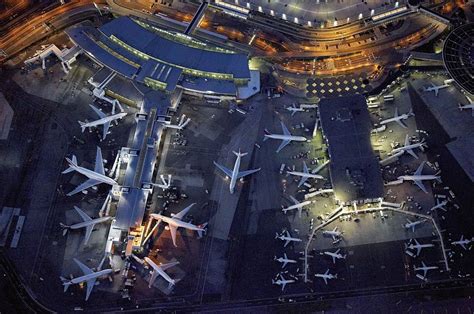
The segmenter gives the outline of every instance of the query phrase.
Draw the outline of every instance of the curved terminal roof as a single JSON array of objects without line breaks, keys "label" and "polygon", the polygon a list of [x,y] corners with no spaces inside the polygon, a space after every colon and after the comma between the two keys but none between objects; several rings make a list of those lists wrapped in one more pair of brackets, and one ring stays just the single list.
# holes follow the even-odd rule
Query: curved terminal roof
[{"label": "curved terminal roof", "polygon": [[232,74],[234,79],[250,79],[250,74],[247,56],[243,54],[233,53],[218,52],[200,49],[188,46],[183,43],[173,41],[162,37],[140,26],[130,18],[124,16],[113,20],[98,29],[107,37],[114,36],[121,41],[139,51],[163,62],[183,68],[212,73],[228,74]]},{"label": "curved terminal roof", "polygon": [[443,59],[446,69],[452,77],[461,87],[469,92],[469,93],[474,94],[474,23],[470,23],[461,26],[453,30],[448,36],[445,41],[443,52]]}]

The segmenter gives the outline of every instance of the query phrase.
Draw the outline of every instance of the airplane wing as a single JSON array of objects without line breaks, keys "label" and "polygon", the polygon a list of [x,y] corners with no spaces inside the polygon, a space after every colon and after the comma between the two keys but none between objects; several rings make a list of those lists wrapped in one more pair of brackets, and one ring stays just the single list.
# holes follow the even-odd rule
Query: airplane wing
[{"label": "airplane wing", "polygon": [[103,133],[102,140],[104,140],[105,139],[109,129],[110,125],[110,121],[108,121],[104,123],[103,126]]},{"label": "airplane wing", "polygon": [[176,241],[177,227],[170,224],[169,223],[169,228],[172,238],[173,243],[176,248],[177,246]]},{"label": "airplane wing", "polygon": [[290,143],[290,140],[282,140],[282,141],[276,152],[278,153],[279,152],[287,145]]},{"label": "airplane wing", "polygon": [[417,257],[420,253],[422,248],[418,246],[416,247],[417,251],[417,255],[416,253]]},{"label": "airplane wing", "polygon": [[412,232],[415,232],[415,225],[412,225]]},{"label": "airplane wing", "polygon": [[428,193],[428,192],[425,186],[421,180],[414,180],[414,182],[423,192]]},{"label": "airplane wing", "polygon": [[283,133],[285,134],[283,135],[291,135],[291,134],[285,125],[282,121],[280,121]]},{"label": "airplane wing", "polygon": [[309,172],[309,170],[305,162],[303,160],[303,172],[306,174],[310,173]]},{"label": "airplane wing", "polygon": [[223,172],[230,178],[232,177],[232,171],[229,169],[221,165],[214,161],[214,165],[218,168]]},{"label": "airplane wing", "polygon": [[151,273],[151,276],[149,282],[149,287],[151,287],[155,281],[159,274],[155,268]]},{"label": "airplane wing", "polygon": [[174,280],[165,272],[161,266],[159,268],[155,269],[155,272],[159,273],[165,280],[171,284],[174,284]]},{"label": "airplane wing", "polygon": [[395,107],[394,117],[398,117],[399,116],[398,113],[398,107]]},{"label": "airplane wing", "polygon": [[409,137],[407,133],[406,135],[404,143],[404,146],[408,146],[410,144],[409,139]]},{"label": "airplane wing", "polygon": [[282,266],[282,268],[285,268],[288,263],[288,262],[289,261],[285,260]]},{"label": "airplane wing", "polygon": [[86,301],[87,301],[92,291],[96,281],[97,277],[95,277],[86,281],[87,286],[86,297]]},{"label": "airplane wing", "polygon": [[181,220],[188,212],[196,203],[193,203],[191,204],[187,207],[178,213],[171,216],[174,218]]},{"label": "airplane wing", "polygon": [[284,291],[286,285],[286,281],[282,281],[282,291]]},{"label": "airplane wing", "polygon": [[407,128],[407,125],[401,120],[396,120],[396,121],[401,127],[406,128]]},{"label": "airplane wing", "polygon": [[103,175],[105,175],[103,160],[101,151],[100,147],[97,146],[96,156],[95,165],[94,171]]},{"label": "airplane wing", "polygon": [[326,277],[322,277],[326,285],[328,284],[327,279]]},{"label": "airplane wing", "polygon": [[90,104],[89,105],[99,117],[101,119],[106,117],[106,115],[100,110],[94,106]]},{"label": "airplane wing", "polygon": [[290,240],[286,240],[285,244],[284,245],[285,248],[291,241]]},{"label": "airplane wing", "polygon": [[83,220],[84,221],[88,221],[92,220],[87,214],[78,207],[76,206],[74,206],[74,208],[79,215],[80,215]]},{"label": "airplane wing", "polygon": [[418,159],[418,157],[416,153],[411,149],[408,149],[405,151],[416,159]]},{"label": "airplane wing", "polygon": [[261,170],[261,168],[257,168],[259,169],[255,169],[239,172],[237,175],[237,179],[247,176],[253,173],[257,172]]},{"label": "airplane wing", "polygon": [[73,258],[74,261],[79,267],[83,273],[84,275],[88,275],[94,273],[91,269],[77,259],[75,258]]},{"label": "airplane wing", "polygon": [[332,257],[334,265],[336,262],[336,257],[334,255]]},{"label": "airplane wing", "polygon": [[94,226],[95,225],[90,225],[86,227],[86,231],[84,239],[84,244],[87,244],[90,237],[92,233]]},{"label": "airplane wing", "polygon": [[422,173],[423,168],[425,163],[425,161],[423,161],[419,166],[415,172],[414,175],[421,175]]},{"label": "airplane wing", "polygon": [[439,88],[435,88],[434,90],[435,92],[435,96],[438,96],[439,92]]},{"label": "airplane wing", "polygon": [[298,184],[298,187],[302,186],[308,179],[308,177],[306,176],[302,176]]},{"label": "airplane wing", "polygon": [[94,179],[89,179],[87,180],[78,186],[72,191],[67,194],[67,196],[71,196],[89,188],[98,184],[102,182],[99,181]]},{"label": "airplane wing", "polygon": [[174,266],[179,264],[179,262],[177,261],[173,262],[172,262],[160,265],[160,267],[163,271],[168,269]]},{"label": "airplane wing", "polygon": [[460,242],[459,244],[464,250],[468,250],[467,249],[465,245],[464,242]]}]

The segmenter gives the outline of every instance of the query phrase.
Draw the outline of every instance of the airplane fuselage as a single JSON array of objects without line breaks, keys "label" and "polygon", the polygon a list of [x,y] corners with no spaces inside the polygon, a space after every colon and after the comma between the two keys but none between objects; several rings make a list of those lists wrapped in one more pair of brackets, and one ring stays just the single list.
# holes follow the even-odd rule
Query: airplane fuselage
[{"label": "airplane fuselage", "polygon": [[422,181],[435,180],[439,180],[440,178],[440,176],[432,175],[403,175],[405,176],[400,176],[399,175],[398,180],[409,181]]},{"label": "airplane fuselage", "polygon": [[402,115],[395,117],[384,120],[379,123],[379,124],[384,125],[382,124],[387,124],[392,122],[396,122],[402,120],[404,120],[409,118],[409,115],[405,114],[402,114]]},{"label": "airplane fuselage", "polygon": [[237,159],[236,159],[232,173],[231,181],[230,182],[229,187],[230,193],[234,193],[235,187],[237,181],[237,177],[239,172],[241,160],[241,155],[237,155]]},{"label": "airplane fuselage", "polygon": [[109,177],[105,175],[103,175],[94,171],[80,166],[74,165],[74,163],[68,158],[66,158],[67,162],[68,162],[70,167],[74,169],[76,171],[82,174],[90,179],[92,179],[111,185],[115,185],[119,184],[116,181]]},{"label": "airplane fuselage", "polygon": [[189,230],[200,231],[204,231],[204,229],[193,224],[182,221],[181,220],[170,217],[163,216],[159,214],[152,214],[152,215],[155,219],[164,221],[170,225],[176,226],[178,228],[184,228]]},{"label": "airplane fuselage", "polygon": [[108,221],[109,220],[113,218],[109,216],[104,216],[106,217],[102,217],[87,221],[85,221],[71,225],[71,226],[68,227],[71,229],[78,229],[104,222]]},{"label": "airplane fuselage", "polygon": [[104,269],[106,270],[102,270],[89,274],[85,275],[71,279],[68,283],[73,284],[77,284],[88,281],[88,280],[102,276],[106,275],[112,272],[112,269]]},{"label": "airplane fuselage", "polygon": [[324,179],[324,177],[320,175],[316,174],[302,172],[294,171],[290,171],[286,173],[297,176],[310,178],[319,179]]},{"label": "airplane fuselage", "polygon": [[393,149],[392,152],[393,154],[402,151],[404,152],[411,149],[415,149],[421,147],[426,143],[422,142],[419,142],[421,143],[412,144],[397,148]]},{"label": "airplane fuselage", "polygon": [[127,115],[127,113],[119,113],[117,114],[116,114],[104,117],[94,121],[84,123],[82,126],[83,127],[96,127],[104,124],[108,122],[115,121],[113,120],[121,119]]},{"label": "airplane fuselage", "polygon": [[421,221],[417,221],[413,222],[407,223],[403,226],[407,229],[409,229],[415,227],[415,226],[420,224],[423,222]]},{"label": "airplane fuselage", "polygon": [[279,134],[267,134],[263,135],[267,138],[276,139],[276,140],[293,141],[298,141],[302,142],[303,141],[307,141],[307,138],[306,138],[302,136],[298,136]]},{"label": "airplane fuselage", "polygon": [[303,207],[311,204],[313,202],[311,201],[305,201],[300,203],[299,203],[282,209],[283,212],[289,211],[295,209],[303,208]]},{"label": "airplane fuselage", "polygon": [[299,242],[303,241],[300,239],[291,237],[283,236],[279,236],[278,238],[284,241],[288,241]]}]

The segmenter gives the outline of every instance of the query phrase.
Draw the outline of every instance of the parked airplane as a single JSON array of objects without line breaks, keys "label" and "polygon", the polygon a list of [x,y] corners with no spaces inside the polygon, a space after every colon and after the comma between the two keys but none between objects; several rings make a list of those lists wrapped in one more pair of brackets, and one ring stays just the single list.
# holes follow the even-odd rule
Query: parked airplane
[{"label": "parked airplane", "polygon": [[445,206],[446,206],[448,202],[449,201],[445,200],[441,202],[438,201],[437,204],[430,209],[429,212],[430,213],[437,210],[437,209],[441,209],[446,212],[447,212],[447,210]]},{"label": "parked airplane", "polygon": [[242,157],[248,154],[249,153],[241,153],[239,149],[239,152],[233,152],[237,157],[237,158],[234,164],[233,170],[231,170],[221,165],[214,161],[214,165],[220,169],[221,171],[225,173],[230,180],[229,189],[231,194],[234,193],[235,187],[237,180],[244,177],[261,170],[261,168],[239,172],[240,165]]},{"label": "parked airplane", "polygon": [[205,227],[207,226],[207,223],[202,224],[197,226],[193,224],[186,222],[182,221],[182,219],[187,213],[196,203],[193,203],[178,213],[176,214],[171,214],[171,217],[164,216],[160,214],[151,214],[150,216],[155,219],[159,222],[163,221],[168,224],[168,228],[169,228],[174,246],[177,247],[176,240],[176,233],[178,228],[185,228],[185,229],[197,231],[199,237],[202,238],[202,232],[206,231]]},{"label": "parked airplane", "polygon": [[336,263],[336,259],[346,259],[346,256],[348,255],[343,255],[339,253],[341,249],[337,249],[335,252],[325,251],[324,254],[325,255],[331,256],[334,264]]},{"label": "parked airplane", "polygon": [[175,285],[176,281],[169,276],[165,271],[166,270],[180,263],[177,261],[159,265],[154,262],[154,261],[147,257],[144,257],[144,259],[153,269],[151,273],[151,277],[149,283],[149,287],[150,289],[158,276],[162,276],[169,284],[169,286]]},{"label": "parked airplane", "polygon": [[440,176],[434,175],[422,175],[422,172],[425,162],[424,160],[417,169],[413,175],[406,175],[400,176],[399,175],[398,180],[407,181],[413,181],[423,192],[428,193],[427,189],[426,188],[423,183],[423,181],[440,180]]},{"label": "parked airplane", "polygon": [[415,233],[415,227],[420,224],[425,222],[425,220],[409,221],[411,220],[407,219],[407,223],[404,226],[404,228],[409,229],[411,228],[413,233],[414,231]]},{"label": "parked airplane", "polygon": [[69,173],[73,171],[76,171],[89,178],[85,182],[78,186],[72,191],[67,194],[67,196],[73,195],[89,188],[99,184],[104,183],[111,185],[117,185],[117,182],[111,178],[105,175],[105,173],[101,150],[99,147],[97,147],[95,165],[94,170],[87,169],[78,165],[76,156],[74,154],[71,159],[65,158],[69,165],[69,167],[61,173],[65,174]]},{"label": "parked airplane", "polygon": [[[290,242],[301,242],[302,240],[298,238],[291,237],[289,231],[284,231],[280,236],[277,232],[275,238],[275,239],[279,239],[283,241],[286,241],[284,245],[285,248]],[[286,236],[285,234],[286,232]]]},{"label": "parked airplane", "polygon": [[343,232],[337,231],[338,227],[337,226],[332,230],[327,230],[323,231],[323,235],[331,236],[333,239],[335,241],[342,237]]},{"label": "parked airplane", "polygon": [[446,83],[449,81],[447,80],[441,85],[436,85],[433,83],[432,82],[430,87],[426,87],[424,88],[424,92],[429,92],[434,91],[436,97],[439,93],[439,90],[449,87],[450,87],[449,83]]},{"label": "parked airplane", "polygon": [[168,173],[167,180],[164,175],[160,175],[161,183],[151,183],[151,185],[162,189],[162,190],[166,190],[170,188],[171,186],[171,180],[172,176],[169,174]]},{"label": "parked airplane", "polygon": [[434,247],[434,244],[429,243],[427,244],[421,244],[415,239],[412,240],[416,243],[414,244],[412,243],[407,246],[407,248],[412,250],[415,249],[417,250],[416,256],[417,254],[418,256],[423,248]]},{"label": "parked airplane", "polygon": [[287,110],[291,112],[291,116],[295,116],[293,115],[297,113],[295,112],[304,112],[304,109],[300,107],[298,107],[294,104],[291,105],[293,106],[289,106],[285,108]]},{"label": "parked airplane", "polygon": [[288,259],[287,255],[285,254],[287,253],[284,253],[284,257],[279,257],[278,259],[275,255],[274,260],[279,262],[283,264],[282,267],[283,268],[285,268],[288,263],[297,263],[297,261],[295,260]]},{"label": "parked airplane", "polygon": [[311,201],[306,201],[300,202],[295,198],[292,196],[290,196],[290,198],[293,202],[295,204],[285,208],[282,208],[282,210],[286,215],[286,212],[292,210],[297,209],[298,211],[299,218],[301,218],[302,214],[302,209],[306,206],[311,204],[313,202]]},{"label": "parked airplane", "polygon": [[329,269],[323,274],[315,274],[315,277],[322,278],[327,286],[328,283],[328,280],[332,279],[336,279],[337,278],[337,274],[329,274]]},{"label": "parked airplane", "polygon": [[74,278],[69,280],[61,276],[60,278],[64,287],[64,292],[66,292],[70,285],[75,284],[79,284],[85,282],[87,287],[85,300],[87,301],[96,283],[97,278],[110,274],[113,270],[111,269],[100,270],[100,267],[97,268],[99,269],[95,272],[75,258],[72,258],[75,262],[80,268],[84,275],[79,277]]},{"label": "parked airplane", "polygon": [[305,137],[301,136],[293,136],[284,124],[284,123],[280,121],[283,133],[284,134],[273,134],[265,130],[264,141],[268,139],[273,139],[280,140],[282,141],[280,145],[276,151],[277,153],[279,152],[287,145],[292,141],[306,142],[307,140]]},{"label": "parked airplane", "polygon": [[115,114],[114,110],[112,111],[112,115],[107,116],[106,114],[105,114],[100,110],[91,104],[89,104],[89,105],[99,117],[99,119],[94,121],[89,122],[85,121],[87,122],[78,121],[81,127],[82,131],[83,132],[84,132],[86,128],[90,128],[97,127],[101,125],[103,126],[103,132],[101,141],[105,139],[109,129],[110,125],[111,122],[116,120],[121,119],[127,115],[127,113],[123,112],[122,112]]},{"label": "parked airplane", "polygon": [[384,125],[392,122],[396,122],[397,123],[404,128],[407,128],[407,125],[402,121],[407,119],[411,116],[414,116],[412,109],[407,113],[400,115],[398,113],[398,108],[395,108],[395,110],[394,117],[387,119],[383,120],[378,124]]},{"label": "parked airplane", "polygon": [[463,235],[462,234],[460,240],[451,242],[452,245],[457,245],[461,246],[464,250],[467,250],[467,245],[469,245],[472,241],[473,240],[466,239],[465,240]]},{"label": "parked airplane", "polygon": [[82,228],[86,228],[86,230],[84,240],[84,245],[86,245],[87,244],[92,232],[95,225],[99,223],[105,222],[114,218],[113,217],[107,216],[106,216],[93,219],[89,216],[77,206],[73,206],[76,211],[81,217],[83,221],[82,222],[70,225],[66,225],[60,222],[60,226],[64,229],[63,232],[63,236],[66,235],[66,234],[69,229],[74,230]]},{"label": "parked airplane", "polygon": [[178,122],[178,124],[177,125],[169,124],[163,124],[164,127],[167,128],[175,129],[180,130],[184,129],[184,127],[185,127],[190,123],[191,119],[189,118],[186,119],[186,115],[183,114]]},{"label": "parked airplane", "polygon": [[321,179],[319,180],[324,179],[324,177],[320,175],[310,172],[305,162],[303,160],[303,172],[293,171],[289,171],[287,172],[288,174],[297,176],[301,177],[300,182],[299,180],[298,187],[299,187],[305,183],[308,179],[308,178]]},{"label": "parked airplane", "polygon": [[427,266],[422,260],[422,267],[414,267],[415,272],[418,271],[423,271],[423,277],[427,277],[426,276],[429,270],[434,270],[440,268],[436,266]]},{"label": "parked airplane", "polygon": [[281,290],[284,291],[286,284],[294,283],[296,281],[292,279],[285,279],[281,273],[277,275],[280,277],[278,280],[276,280],[272,279],[272,284],[274,284],[278,285],[282,287]]},{"label": "parked airplane", "polygon": [[464,105],[460,103],[459,104],[459,108],[460,110],[471,109],[471,112],[474,117],[474,102],[469,98],[471,97],[466,96],[467,100],[468,100],[468,104]]},{"label": "parked airplane", "polygon": [[416,159],[418,159],[419,158],[415,152],[414,153],[413,149],[419,148],[423,151],[426,146],[426,143],[423,139],[420,143],[410,144],[409,138],[408,134],[407,134],[405,139],[404,146],[393,149],[391,153],[393,155],[397,154],[399,152],[404,152],[408,153]]}]

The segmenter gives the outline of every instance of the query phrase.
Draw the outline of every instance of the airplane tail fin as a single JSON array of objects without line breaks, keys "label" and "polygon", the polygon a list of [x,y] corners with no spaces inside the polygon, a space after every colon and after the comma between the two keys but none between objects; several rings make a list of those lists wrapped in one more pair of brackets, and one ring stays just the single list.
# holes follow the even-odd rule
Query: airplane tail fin
[{"label": "airplane tail fin", "polygon": [[335,274],[334,277],[335,278],[337,279],[338,274]]},{"label": "airplane tail fin", "polygon": [[198,226],[200,228],[204,230],[197,230],[197,232],[200,239],[203,235],[202,235],[204,231],[205,234],[207,230],[206,228],[208,224],[207,222],[205,223],[204,223]]},{"label": "airplane tail fin", "polygon": [[87,127],[84,125],[87,123],[80,121],[77,122],[80,124],[80,125],[82,133],[84,132]]},{"label": "airplane tail fin", "polygon": [[64,287],[64,292],[66,292],[71,284],[70,281],[65,278],[66,277],[60,276],[60,278]]},{"label": "airplane tail fin", "polygon": [[64,237],[67,233],[70,227],[71,226],[65,225],[67,224],[60,223],[60,227],[63,228],[63,235]]},{"label": "airplane tail fin", "polygon": [[232,152],[238,157],[242,157],[247,155],[249,153],[244,152],[243,154],[240,150],[240,148],[238,152],[234,151]]},{"label": "airplane tail fin", "polygon": [[280,236],[279,235],[276,231],[275,235],[275,239],[276,239]]},{"label": "airplane tail fin", "polygon": [[[266,129],[264,129],[264,135],[270,135],[271,133]],[[266,136],[264,136],[263,141],[269,140],[268,139],[268,137]]]},{"label": "airplane tail fin", "polygon": [[61,173],[65,174],[69,173],[73,171],[74,171],[74,167],[78,165],[77,163],[77,159],[75,155],[73,155],[71,159],[67,158],[66,159],[69,164],[69,167]]}]

